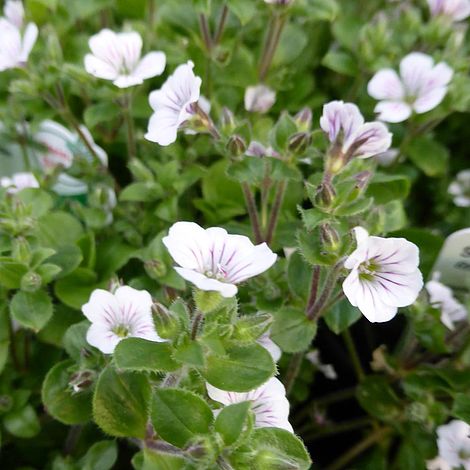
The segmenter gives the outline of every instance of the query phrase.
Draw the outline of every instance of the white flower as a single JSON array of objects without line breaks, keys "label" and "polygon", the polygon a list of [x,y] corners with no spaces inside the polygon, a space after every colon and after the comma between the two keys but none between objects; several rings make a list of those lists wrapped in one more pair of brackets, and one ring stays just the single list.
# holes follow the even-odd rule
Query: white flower
[{"label": "white flower", "polygon": [[377,72],[368,84],[368,92],[370,96],[381,101],[376,105],[375,110],[381,120],[394,123],[401,122],[409,118],[413,111],[419,114],[430,111],[441,103],[447,93],[448,85],[453,75],[453,71],[444,61],[434,65],[433,57],[419,52],[413,52],[404,57],[400,63],[400,76],[392,69],[383,69]]},{"label": "white flower", "polygon": [[276,94],[273,90],[268,87],[264,85],[260,84],[261,85],[251,86],[247,87],[245,92],[244,99],[244,105],[246,110],[250,112],[255,112],[264,113],[268,112],[275,102],[276,98]]},{"label": "white flower", "polygon": [[456,177],[456,180],[451,183],[448,189],[449,194],[455,197],[453,199],[455,205],[461,207],[470,207],[470,169],[459,172]]},{"label": "white flower", "polygon": [[86,71],[96,77],[113,81],[113,84],[120,88],[125,88],[136,85],[142,84],[145,79],[151,78],[162,74],[166,64],[166,57],[164,53],[159,51],[150,52],[141,58],[142,39],[139,33],[133,31],[116,33],[108,29],[104,29],[97,34],[91,37],[89,41],[89,46],[92,53],[85,56],[84,62]]},{"label": "white flower", "polygon": [[11,194],[15,193],[23,189],[28,188],[39,188],[39,184],[37,180],[33,174],[28,172],[20,172],[15,174],[11,177],[4,177],[0,178],[0,187],[7,188],[7,192]]},{"label": "white flower", "polygon": [[153,91],[149,96],[149,102],[154,112],[150,119],[148,127],[148,131],[145,136],[146,139],[164,146],[168,145],[176,141],[177,132],[181,125],[195,115],[196,111],[196,104],[200,96],[201,78],[194,75],[193,69],[194,65],[190,60],[185,64],[179,65],[163,85],[160,90]]},{"label": "white flower", "polygon": [[454,323],[467,319],[468,316],[466,308],[456,300],[451,289],[438,281],[439,276],[438,274],[433,277],[433,279],[425,284],[425,288],[429,296],[430,304],[441,311],[441,321],[447,327],[452,330],[454,329]]},{"label": "white flower", "polygon": [[306,358],[327,378],[331,380],[337,379],[337,374],[332,364],[325,364],[321,361],[320,356],[319,350],[313,350],[306,354]]},{"label": "white flower", "polygon": [[206,386],[209,397],[213,400],[223,404],[226,406],[247,401],[251,401],[251,408],[255,415],[255,427],[275,427],[284,429],[293,433],[293,429],[288,420],[289,410],[289,403],[286,397],[285,389],[283,385],[278,379],[273,377],[258,388],[249,392],[242,393],[226,391],[221,390],[207,383]]},{"label": "white flower", "polygon": [[419,251],[417,246],[403,238],[385,238],[373,236],[369,236],[366,230],[360,227],[356,227],[355,232],[357,243],[357,248],[345,261],[344,266],[351,271],[343,283],[343,290],[350,303],[358,308],[370,322],[387,322],[396,315],[398,307],[404,307],[412,304],[416,299],[423,285],[422,275],[418,268],[419,262]]},{"label": "white flower", "polygon": [[[442,463],[440,467],[434,467],[440,470],[455,469],[459,469],[463,467],[466,470],[470,470],[470,426],[463,421],[457,420],[451,420],[448,424],[437,427],[437,434],[438,456],[437,463]],[[431,462],[436,463],[436,460]]]},{"label": "white flower", "polygon": [[379,165],[384,167],[388,167],[394,164],[397,160],[400,154],[399,150],[395,148],[391,148],[385,152],[382,153],[375,156],[375,158]]},{"label": "white flower", "polygon": [[217,227],[204,229],[194,222],[177,222],[169,229],[169,235],[163,238],[163,242],[171,255],[178,265],[175,269],[182,277],[196,285],[200,289],[208,291],[218,291],[225,297],[233,297],[237,292],[236,285],[269,269],[276,262],[277,255],[273,253],[265,243],[256,246],[245,236],[228,234],[225,229]]},{"label": "white flower", "polygon": [[274,150],[271,146],[267,147],[257,141],[251,141],[248,147],[245,152],[246,156],[263,158],[264,157],[272,157],[279,158],[279,153]]},{"label": "white flower", "polygon": [[450,17],[455,22],[461,21],[467,18],[470,14],[470,0],[427,0],[432,16],[438,16],[440,15]]},{"label": "white flower", "polygon": [[320,120],[320,125],[323,131],[328,134],[330,142],[340,147],[347,160],[353,157],[362,158],[367,158],[385,152],[391,146],[392,135],[383,123],[377,122],[365,123],[362,115],[358,107],[354,104],[341,101],[332,101],[323,106],[323,114]]},{"label": "white flower", "polygon": [[7,20],[17,28],[20,29],[22,28],[24,19],[24,8],[21,0],[7,0],[4,7],[4,15]]},{"label": "white flower", "polygon": [[154,341],[163,341],[158,335],[155,329],[152,317],[151,308],[153,303],[151,295],[146,291],[140,291],[127,286],[122,286],[117,288],[114,294],[105,290],[97,289],[93,291],[88,302],[82,306],[82,311],[87,318],[92,323],[87,332],[87,342],[106,354],[111,354],[122,339],[130,337],[136,337]]},{"label": "white flower", "polygon": [[33,23],[28,23],[23,31],[23,22],[24,12],[22,3],[19,1],[10,1],[5,2],[4,13],[5,17],[0,17],[0,71],[18,67],[23,67],[26,63],[30,53],[37,39],[38,33],[38,27]]},{"label": "white flower", "polygon": [[446,461],[439,457],[437,457],[433,459],[426,462],[426,466],[427,470],[452,470],[452,469],[448,464]]},{"label": "white flower", "polygon": [[274,362],[278,362],[282,354],[282,351],[276,343],[274,343],[270,337],[269,331],[267,332],[266,332],[258,338],[257,343],[264,347],[271,355],[274,361]]}]

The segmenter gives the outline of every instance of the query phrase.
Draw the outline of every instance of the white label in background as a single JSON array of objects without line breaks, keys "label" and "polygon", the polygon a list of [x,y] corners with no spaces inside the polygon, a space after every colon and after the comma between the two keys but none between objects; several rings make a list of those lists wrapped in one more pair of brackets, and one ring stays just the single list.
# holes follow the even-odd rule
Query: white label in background
[{"label": "white label in background", "polygon": [[433,269],[433,272],[440,272],[440,277],[439,282],[454,288],[461,288],[470,290],[470,228],[466,228],[458,231],[450,235],[445,242]]}]

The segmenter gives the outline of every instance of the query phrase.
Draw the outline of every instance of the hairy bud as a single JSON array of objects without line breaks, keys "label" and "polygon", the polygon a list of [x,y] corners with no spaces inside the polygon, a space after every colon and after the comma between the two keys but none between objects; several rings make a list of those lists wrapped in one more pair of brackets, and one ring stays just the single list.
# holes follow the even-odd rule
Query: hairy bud
[{"label": "hairy bud", "polygon": [[322,245],[327,252],[334,252],[338,250],[341,244],[341,241],[338,233],[335,228],[328,223],[323,223],[320,227],[320,236]]},{"label": "hairy bud", "polygon": [[41,286],[42,284],[42,279],[40,275],[33,271],[31,271],[25,274],[24,274],[21,280],[21,290],[29,292],[34,292],[38,290]]},{"label": "hairy bud", "polygon": [[336,193],[331,183],[327,182],[322,182],[318,187],[316,192],[315,199],[315,203],[317,206],[327,208],[331,206],[336,196]]},{"label": "hairy bud", "polygon": [[299,131],[300,132],[306,132],[310,130],[312,122],[312,112],[310,108],[306,107],[305,107],[297,113],[294,117],[294,120],[296,124]]},{"label": "hairy bud", "polygon": [[179,320],[175,317],[173,313],[170,311],[163,305],[157,302],[152,305],[152,314],[156,330],[159,336],[165,339],[175,339],[180,332],[181,326]]},{"label": "hairy bud", "polygon": [[247,148],[246,143],[242,137],[238,135],[232,135],[228,141],[227,145],[227,149],[232,156],[239,156],[243,154]]},{"label": "hairy bud", "polygon": [[304,154],[311,142],[311,136],[309,132],[299,132],[294,134],[289,138],[288,147],[289,151],[299,155]]}]

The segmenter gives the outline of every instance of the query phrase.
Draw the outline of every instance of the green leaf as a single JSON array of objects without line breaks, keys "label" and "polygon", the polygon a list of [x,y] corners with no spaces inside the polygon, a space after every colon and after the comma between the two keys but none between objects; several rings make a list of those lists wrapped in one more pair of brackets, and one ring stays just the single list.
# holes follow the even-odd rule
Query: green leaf
[{"label": "green leaf", "polygon": [[180,470],[187,469],[187,461],[184,459],[175,455],[158,453],[147,448],[134,455],[132,462],[134,469],[139,470]]},{"label": "green leaf", "polygon": [[79,221],[71,215],[65,212],[56,212],[47,214],[39,219],[38,222],[37,234],[39,243],[44,247],[50,247],[55,249],[64,245],[74,245],[77,240],[83,235],[83,228]]},{"label": "green leaf", "polygon": [[306,229],[310,231],[317,227],[320,223],[329,219],[328,215],[315,208],[311,209],[305,209],[299,208],[300,213],[302,217],[302,220]]},{"label": "green leaf", "polygon": [[312,20],[327,21],[332,22],[337,16],[339,12],[339,7],[338,3],[334,0],[311,0],[307,2],[309,14],[309,19]]},{"label": "green leaf", "polygon": [[235,346],[226,349],[224,354],[219,354],[210,350],[206,357],[206,367],[200,372],[208,382],[215,387],[225,390],[240,392],[246,392],[258,387],[275,374],[275,366],[270,354],[267,350],[258,344],[254,344],[244,347]]},{"label": "green leaf", "polygon": [[470,394],[466,393],[458,393],[455,397],[451,412],[454,417],[460,419],[464,421],[468,424],[470,424]]},{"label": "green leaf", "polygon": [[300,439],[290,432],[286,430],[278,428],[259,428],[254,430],[252,437],[252,446],[258,450],[258,457],[255,462],[255,464],[252,468],[256,470],[264,470],[278,468],[294,468],[300,470],[308,470],[311,465],[311,461],[307,451]]},{"label": "green leaf", "polygon": [[173,350],[170,344],[166,342],[158,342],[150,341],[140,338],[128,338],[121,341],[117,346],[114,352],[114,359],[117,367],[123,370],[163,372],[169,372],[179,369],[179,364],[173,359],[172,354]]},{"label": "green leaf", "polygon": [[384,220],[383,231],[387,233],[399,230],[406,226],[407,222],[406,212],[405,212],[402,201],[392,201],[387,204],[383,206],[383,214]]},{"label": "green leaf", "polygon": [[360,319],[362,315],[358,308],[351,305],[347,299],[343,299],[335,304],[324,316],[325,321],[330,329],[332,331],[336,334],[340,334],[353,324]]},{"label": "green leaf", "polygon": [[250,401],[239,403],[224,407],[217,416],[215,423],[215,429],[222,437],[226,445],[230,446],[237,441],[245,427],[249,416],[250,408]]},{"label": "green leaf", "polygon": [[49,263],[52,263],[60,267],[61,271],[58,276],[60,278],[64,277],[73,271],[79,266],[83,259],[83,256],[80,248],[74,245],[65,245],[58,247],[57,252],[48,259]]},{"label": "green leaf", "polygon": [[200,434],[208,434],[213,420],[213,415],[212,411],[205,401],[194,393],[185,390],[165,388],[155,390],[153,397],[151,415],[152,423],[157,433],[166,441],[178,447],[184,447],[193,436]]},{"label": "green leaf", "polygon": [[112,238],[101,243],[100,248],[97,253],[96,270],[100,279],[108,279],[113,274],[123,267],[129,260],[132,257],[136,254],[136,248],[124,243],[118,238]]},{"label": "green leaf", "polygon": [[271,329],[270,337],[280,346],[283,351],[291,353],[307,350],[315,336],[317,329],[317,323],[309,320],[303,310],[290,307],[284,307],[273,313],[274,320]]},{"label": "green leaf", "polygon": [[287,272],[287,279],[290,290],[296,296],[301,299],[306,300],[309,294],[312,275],[312,269],[310,265],[306,263],[306,262],[299,252],[295,251],[290,257],[288,261]]},{"label": "green leaf", "polygon": [[446,174],[449,156],[449,152],[446,147],[429,137],[425,136],[412,139],[406,150],[406,152],[415,165],[423,171],[427,176],[434,177],[442,176]]},{"label": "green leaf", "polygon": [[195,367],[201,368],[205,366],[204,355],[203,350],[201,346],[198,342],[194,341],[189,341],[177,346],[173,355],[174,359],[185,364]]},{"label": "green leaf", "polygon": [[229,8],[233,13],[239,20],[242,26],[248,23],[255,15],[257,11],[256,3],[251,0],[228,0],[228,4]]},{"label": "green leaf", "polygon": [[73,373],[74,361],[68,360],[57,364],[48,372],[43,383],[41,395],[43,403],[49,414],[62,423],[69,425],[83,424],[89,421],[92,415],[92,408],[91,404],[92,396],[89,391],[84,391],[74,394],[69,384]]},{"label": "green leaf", "polygon": [[79,362],[84,352],[89,353],[92,348],[86,341],[86,334],[90,324],[87,320],[82,321],[82,322],[74,324],[68,328],[64,336],[63,342],[64,348],[68,355],[76,361]]},{"label": "green leaf", "polygon": [[376,204],[384,204],[397,199],[404,199],[408,196],[410,188],[410,181],[406,176],[398,175],[390,175],[378,173],[374,176],[372,183],[370,183],[366,193],[368,197],[373,197]]},{"label": "green leaf", "polygon": [[28,272],[28,266],[22,263],[18,263],[11,258],[1,257],[0,260],[0,285],[8,289],[16,289],[20,288],[21,284],[21,280],[24,275]]},{"label": "green leaf", "polygon": [[28,404],[21,409],[12,411],[6,414],[3,419],[3,423],[6,430],[15,437],[24,438],[31,438],[37,435],[40,430],[40,423],[35,410],[31,405]]},{"label": "green leaf", "polygon": [[53,312],[53,307],[51,299],[45,291],[40,290],[35,292],[30,292],[18,291],[13,297],[10,304],[10,310],[12,317],[23,326],[38,331],[47,323],[52,316]]},{"label": "green leaf", "polygon": [[128,437],[145,438],[151,392],[150,384],[144,374],[125,372],[119,372],[111,366],[107,366],[100,375],[95,390],[93,401],[93,412],[94,420],[102,430],[108,434],[118,437]]},{"label": "green leaf", "polygon": [[117,104],[111,101],[109,101],[89,106],[85,111],[83,116],[85,124],[89,129],[92,129],[98,125],[103,123],[107,123],[116,119],[120,118],[122,110]]},{"label": "green leaf", "polygon": [[[272,131],[271,140],[274,147],[278,150],[282,152],[286,150],[288,146],[289,138],[297,132],[297,126],[295,122],[291,116],[287,112],[283,112],[274,127]],[[258,159],[262,161],[264,159]]]},{"label": "green leaf", "polygon": [[119,198],[120,201],[137,202],[151,202],[156,200],[161,199],[164,194],[163,189],[158,183],[152,182],[146,181],[148,182],[141,182],[133,183],[129,185],[120,193]]},{"label": "green leaf", "polygon": [[353,56],[345,51],[330,50],[322,60],[322,65],[340,74],[351,76],[356,76],[358,73],[358,69],[357,62]]},{"label": "green leaf", "polygon": [[386,377],[378,376],[368,376],[359,384],[356,393],[356,397],[362,407],[370,414],[384,421],[392,421],[397,419],[401,411],[399,399],[391,387]]},{"label": "green leaf", "polygon": [[31,210],[35,217],[40,217],[47,213],[51,209],[53,205],[53,200],[51,196],[45,191],[40,189],[32,188],[26,188],[18,192],[18,198],[27,205],[31,205]]},{"label": "green leaf", "polygon": [[85,455],[81,460],[80,467],[83,470],[109,470],[114,466],[118,455],[116,441],[106,440],[104,441],[97,442],[91,446]]}]

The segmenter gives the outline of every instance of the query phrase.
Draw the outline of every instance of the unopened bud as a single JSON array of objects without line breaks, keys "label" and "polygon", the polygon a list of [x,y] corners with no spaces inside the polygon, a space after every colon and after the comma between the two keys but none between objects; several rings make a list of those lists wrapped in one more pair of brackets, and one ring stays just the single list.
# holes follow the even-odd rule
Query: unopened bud
[{"label": "unopened bud", "polygon": [[236,126],[235,118],[233,112],[228,108],[224,106],[222,109],[221,118],[221,128],[224,133],[232,133]]},{"label": "unopened bud", "polygon": [[299,132],[305,132],[310,130],[312,122],[312,112],[310,108],[306,107],[301,110],[294,116],[294,120],[297,126]]},{"label": "unopened bud", "polygon": [[315,203],[317,206],[327,208],[331,206],[336,196],[336,192],[330,182],[323,182],[318,186],[317,191],[315,197]]},{"label": "unopened bud", "polygon": [[369,171],[363,171],[353,176],[356,181],[356,187],[361,190],[363,190],[367,185],[372,175],[373,174]]},{"label": "unopened bud", "polygon": [[241,136],[237,135],[232,135],[228,141],[227,146],[228,152],[229,150],[230,155],[234,156],[238,156],[242,155],[245,151],[247,147],[245,142],[243,138]]},{"label": "unopened bud", "polygon": [[28,292],[34,292],[38,290],[41,286],[42,284],[42,279],[40,275],[35,272],[31,271],[25,274],[24,274],[21,280],[21,290]]},{"label": "unopened bud", "polygon": [[112,277],[114,278],[111,278],[108,284],[107,289],[110,292],[114,294],[117,289],[123,285],[122,281],[116,277]]},{"label": "unopened bud", "polygon": [[30,246],[26,238],[20,236],[15,238],[13,242],[12,253],[12,257],[19,262],[28,264],[31,258],[31,253]]},{"label": "unopened bud", "polygon": [[154,182],[154,176],[151,170],[146,167],[141,161],[136,158],[134,158],[129,161],[128,166],[130,171],[132,175],[136,181],[145,182]]},{"label": "unopened bud", "polygon": [[289,139],[288,146],[288,150],[296,154],[304,154],[311,142],[311,136],[309,132],[300,132],[293,134]]},{"label": "unopened bud", "polygon": [[237,340],[243,342],[251,342],[255,340],[268,330],[272,322],[272,316],[268,314],[259,314],[255,315],[242,316],[235,325],[232,338],[233,340]]},{"label": "unopened bud", "polygon": [[172,312],[168,310],[165,306],[157,302],[152,305],[152,312],[155,328],[159,336],[165,339],[175,339],[180,332],[181,326],[179,321]]},{"label": "unopened bud", "polygon": [[339,235],[337,231],[329,223],[325,223],[320,226],[320,236],[322,245],[327,252],[333,251],[334,252],[338,250],[341,243]]},{"label": "unopened bud", "polygon": [[84,370],[76,373],[71,376],[69,382],[69,386],[71,387],[74,394],[79,393],[88,389],[92,386],[96,377],[96,373],[91,370]]},{"label": "unopened bud", "polygon": [[156,259],[151,259],[153,260],[149,260],[145,261],[144,266],[145,270],[149,276],[153,279],[157,280],[165,275],[166,275],[167,271],[166,265],[161,261]]},{"label": "unopened bud", "polygon": [[202,436],[198,436],[189,443],[184,450],[186,455],[191,459],[199,462],[204,461],[208,461],[212,460],[215,451],[214,444],[209,437]]}]

